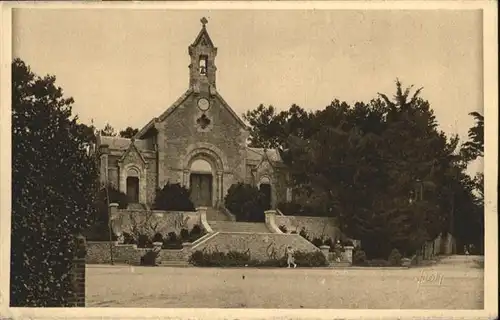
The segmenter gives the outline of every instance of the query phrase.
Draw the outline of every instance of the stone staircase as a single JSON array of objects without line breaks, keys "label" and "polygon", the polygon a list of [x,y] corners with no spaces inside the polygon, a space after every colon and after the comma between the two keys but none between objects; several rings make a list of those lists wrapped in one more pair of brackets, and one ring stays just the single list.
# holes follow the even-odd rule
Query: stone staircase
[{"label": "stone staircase", "polygon": [[163,267],[169,267],[182,268],[186,268],[191,266],[187,261],[183,260],[161,260],[161,261],[158,266]]},{"label": "stone staircase", "polygon": [[235,232],[258,233],[272,233],[267,227],[265,223],[238,222],[230,221],[218,221],[210,220],[208,222],[214,232]]},{"label": "stone staircase", "polygon": [[216,209],[218,208],[208,207],[206,212],[206,216],[208,221],[230,221],[230,218],[220,210]]},{"label": "stone staircase", "polygon": [[160,257],[160,261],[159,266],[164,267],[188,267],[190,266],[188,262],[185,258],[184,256],[184,252],[181,250],[163,249],[165,250],[161,250]]},{"label": "stone staircase", "polygon": [[137,203],[136,203],[129,203],[127,207],[127,209],[136,210],[144,210],[148,208],[143,204]]}]

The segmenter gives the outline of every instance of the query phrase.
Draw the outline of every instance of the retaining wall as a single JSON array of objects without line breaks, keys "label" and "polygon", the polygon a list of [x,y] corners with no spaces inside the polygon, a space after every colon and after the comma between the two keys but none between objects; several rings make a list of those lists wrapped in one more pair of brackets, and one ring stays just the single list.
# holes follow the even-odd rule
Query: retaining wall
[{"label": "retaining wall", "polygon": [[192,249],[197,252],[197,250],[209,252],[213,251],[226,252],[231,251],[246,252],[248,251],[253,259],[262,260],[266,260],[272,258],[279,258],[283,257],[287,246],[291,246],[295,251],[312,252],[320,251],[317,247],[297,234],[261,233],[253,233],[219,232],[211,238]]}]

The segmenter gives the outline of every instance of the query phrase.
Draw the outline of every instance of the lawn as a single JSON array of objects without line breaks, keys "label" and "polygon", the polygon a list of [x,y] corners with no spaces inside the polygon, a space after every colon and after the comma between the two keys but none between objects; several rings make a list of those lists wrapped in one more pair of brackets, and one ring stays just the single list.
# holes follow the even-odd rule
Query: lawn
[{"label": "lawn", "polygon": [[401,309],[483,309],[484,270],[473,266],[469,263],[452,262],[424,268],[384,270],[375,268],[365,269],[260,269],[241,268],[237,269],[201,268],[136,267],[122,266],[87,266],[86,290],[87,307],[145,307],[168,308],[322,308]]}]

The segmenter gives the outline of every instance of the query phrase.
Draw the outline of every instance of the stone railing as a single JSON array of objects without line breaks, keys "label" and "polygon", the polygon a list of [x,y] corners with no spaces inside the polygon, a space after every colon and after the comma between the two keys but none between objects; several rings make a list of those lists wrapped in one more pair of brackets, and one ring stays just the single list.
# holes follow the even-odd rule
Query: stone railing
[{"label": "stone railing", "polygon": [[222,212],[222,213],[228,217],[230,221],[236,221],[236,216],[232,213],[222,204],[217,208]]},{"label": "stone railing", "polygon": [[310,252],[316,252],[320,250],[315,246],[304,238],[297,234],[269,233],[218,232],[212,237],[195,248],[192,248],[193,251],[212,251],[227,252],[231,251],[244,252],[250,252],[252,259],[265,260],[272,258],[279,258],[283,257],[287,246],[292,246],[295,251]]},{"label": "stone railing", "polygon": [[272,210],[267,210],[269,211],[265,211],[265,223],[267,227],[272,233],[276,233],[281,234],[283,233],[276,224],[276,211]]},{"label": "stone railing", "polygon": [[207,220],[207,215],[206,217],[207,212],[207,208],[205,207],[199,207],[196,209],[198,214],[199,214],[200,220],[201,225],[206,232],[209,233],[213,233],[213,231]]}]

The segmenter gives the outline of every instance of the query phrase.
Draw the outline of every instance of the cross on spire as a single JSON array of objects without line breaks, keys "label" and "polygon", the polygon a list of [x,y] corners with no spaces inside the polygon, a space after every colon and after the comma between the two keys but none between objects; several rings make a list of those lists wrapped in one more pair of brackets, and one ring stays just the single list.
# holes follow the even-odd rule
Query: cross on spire
[{"label": "cross on spire", "polygon": [[204,17],[200,20],[201,22],[204,29],[205,27],[208,22],[208,20]]}]

